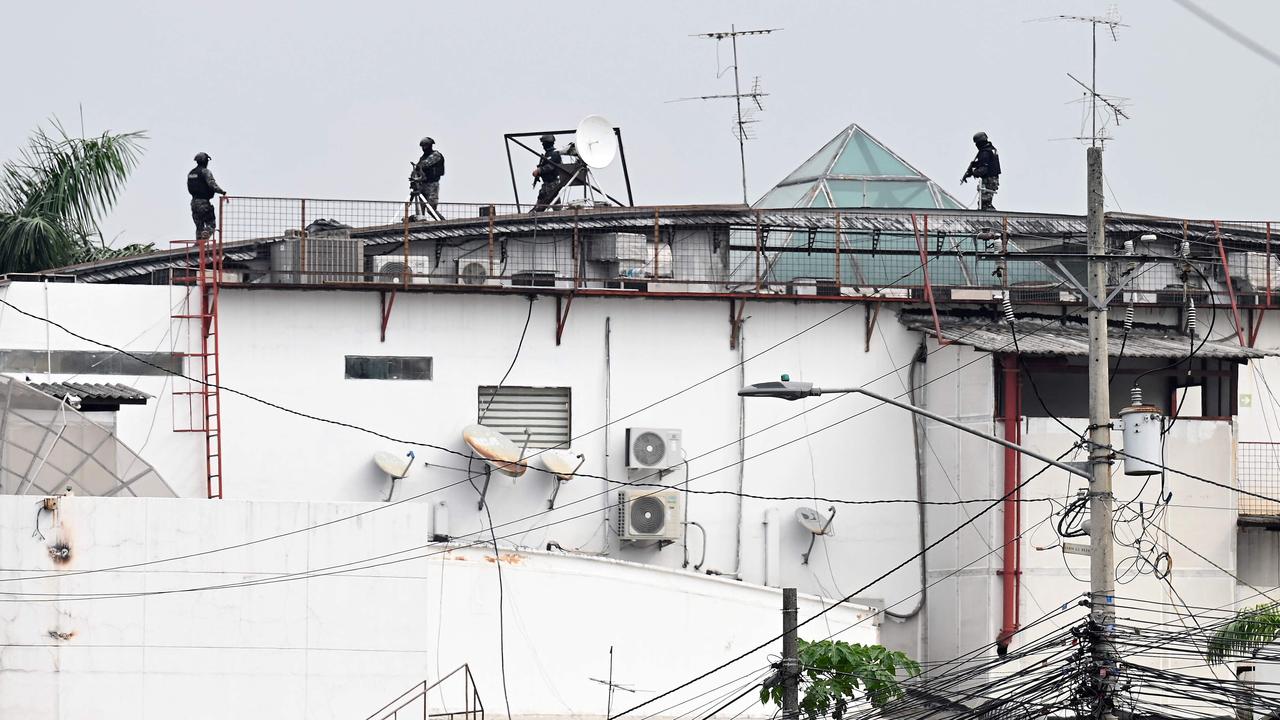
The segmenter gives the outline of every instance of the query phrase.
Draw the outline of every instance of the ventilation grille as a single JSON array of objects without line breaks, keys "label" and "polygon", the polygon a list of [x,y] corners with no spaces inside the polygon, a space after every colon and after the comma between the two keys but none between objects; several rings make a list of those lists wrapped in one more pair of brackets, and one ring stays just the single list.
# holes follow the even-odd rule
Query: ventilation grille
[{"label": "ventilation grille", "polygon": [[568,447],[571,436],[571,388],[557,387],[482,386],[478,390],[477,418],[480,423],[501,432],[518,445],[524,445],[526,427],[530,432],[528,445],[532,448]]}]

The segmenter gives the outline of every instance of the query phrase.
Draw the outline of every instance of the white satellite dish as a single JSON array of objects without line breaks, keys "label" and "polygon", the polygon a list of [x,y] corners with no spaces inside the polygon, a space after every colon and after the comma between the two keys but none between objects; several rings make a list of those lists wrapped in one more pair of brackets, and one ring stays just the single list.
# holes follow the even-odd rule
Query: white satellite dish
[{"label": "white satellite dish", "polygon": [[542,463],[547,471],[558,477],[562,481],[568,481],[585,461],[584,454],[565,449],[548,449],[540,453]]},{"label": "white satellite dish", "polygon": [[394,480],[401,479],[407,475],[411,467],[414,456],[412,452],[403,456],[385,451],[377,451],[373,458],[379,468]]},{"label": "white satellite dish", "polygon": [[576,131],[574,142],[578,156],[590,167],[596,169],[605,168],[613,162],[617,153],[617,140],[611,123],[600,115],[589,115],[580,122]]},{"label": "white satellite dish", "polygon": [[799,507],[795,513],[796,519],[806,530],[815,535],[821,535],[834,536],[834,529],[830,526],[834,516],[834,507],[829,514],[810,507]]},{"label": "white satellite dish", "polygon": [[387,499],[388,503],[392,499],[396,481],[405,477],[409,473],[416,454],[412,450],[403,455],[385,451],[378,451],[374,453],[373,460],[381,470],[389,476],[390,482],[390,487]]},{"label": "white satellite dish", "polygon": [[548,503],[550,509],[554,509],[555,500],[561,484],[570,480],[577,471],[585,462],[585,455],[568,449],[556,448],[542,451],[541,456],[543,466],[547,471],[556,476],[557,480]]},{"label": "white satellite dish", "polygon": [[802,554],[802,564],[807,565],[815,542],[819,536],[828,537],[834,536],[834,529],[832,525],[835,516],[836,510],[832,505],[825,513],[814,508],[806,507],[797,508],[795,515],[797,520],[811,535],[810,543],[806,552]]},{"label": "white satellite dish", "polygon": [[520,477],[528,469],[522,461],[522,449],[511,440],[497,430],[478,424],[471,424],[462,430],[463,440],[493,469],[511,477]]}]

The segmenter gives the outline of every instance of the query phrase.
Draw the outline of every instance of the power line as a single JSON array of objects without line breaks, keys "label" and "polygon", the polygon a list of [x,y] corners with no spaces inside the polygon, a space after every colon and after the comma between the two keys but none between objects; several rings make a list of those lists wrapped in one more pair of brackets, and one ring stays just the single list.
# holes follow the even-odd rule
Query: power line
[{"label": "power line", "polygon": [[[796,624],[797,629],[806,625],[841,604],[851,601],[860,594],[944,542],[1000,504],[1005,498],[1001,498],[943,535],[918,552],[877,577],[834,604],[823,609]],[[780,639],[783,635],[779,634],[741,654],[653,698],[630,708],[608,719],[611,720],[626,715],[663,697],[679,690],[710,675]],[[1046,466],[1018,484],[1015,488],[1006,493],[1004,497],[1011,497],[1033,480],[1053,466]]]},{"label": "power line", "polygon": [[1235,42],[1275,65],[1280,67],[1280,55],[1262,45],[1227,23],[1189,0],[1172,0],[1176,3]]}]

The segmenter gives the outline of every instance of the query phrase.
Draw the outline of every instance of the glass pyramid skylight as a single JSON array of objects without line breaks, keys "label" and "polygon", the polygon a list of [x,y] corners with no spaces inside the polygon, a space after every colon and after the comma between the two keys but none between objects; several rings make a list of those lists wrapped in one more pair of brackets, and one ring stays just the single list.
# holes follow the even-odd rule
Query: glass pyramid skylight
[{"label": "glass pyramid skylight", "polygon": [[852,123],[754,204],[758,208],[825,207],[846,208],[919,208],[964,209],[964,205],[946,192],[934,182],[856,124]]}]

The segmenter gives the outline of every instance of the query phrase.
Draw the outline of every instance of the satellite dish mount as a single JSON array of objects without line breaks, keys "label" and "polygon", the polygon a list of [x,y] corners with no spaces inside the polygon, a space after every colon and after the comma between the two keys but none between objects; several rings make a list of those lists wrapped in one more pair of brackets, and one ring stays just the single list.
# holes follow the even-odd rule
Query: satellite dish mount
[{"label": "satellite dish mount", "polygon": [[802,555],[802,564],[807,565],[816,540],[820,536],[834,534],[831,528],[836,512],[836,507],[830,506],[825,514],[813,508],[803,507],[796,509],[796,517],[802,526],[811,533],[811,539],[808,548]]},{"label": "satellite dish mount", "polygon": [[[599,203],[634,207],[628,167],[620,128],[613,126],[604,118],[598,115],[589,115],[580,122],[576,130],[543,130],[503,134],[513,192],[518,212],[523,210],[512,152],[513,145],[539,158],[543,155],[525,140],[550,134],[558,139],[562,136],[573,135],[573,141],[562,147],[557,145],[562,157],[560,188],[552,208],[557,209],[567,205],[573,207],[593,207]],[[626,192],[626,202],[602,190],[593,171],[610,166],[616,159],[620,161]],[[581,190],[581,198],[571,198],[576,188]]]},{"label": "satellite dish mount", "polygon": [[464,441],[485,463],[485,477],[477,508],[479,510],[485,508],[485,501],[493,470],[516,479],[524,474],[528,467],[524,460],[531,434],[530,428],[525,428],[524,444],[518,448],[509,438],[498,431],[480,424],[472,424],[464,428],[462,432]]}]

